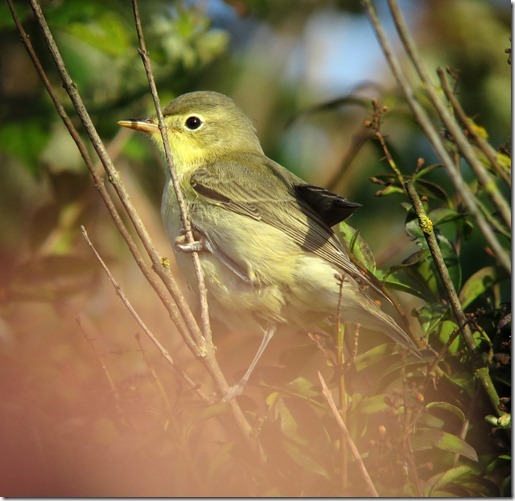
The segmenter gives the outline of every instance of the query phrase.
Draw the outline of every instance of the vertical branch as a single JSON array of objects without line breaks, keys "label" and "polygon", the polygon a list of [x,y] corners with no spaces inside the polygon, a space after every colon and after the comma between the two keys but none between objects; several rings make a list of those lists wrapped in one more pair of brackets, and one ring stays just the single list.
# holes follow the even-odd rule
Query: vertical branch
[{"label": "vertical branch", "polygon": [[489,160],[492,167],[499,177],[501,177],[506,184],[511,187],[511,180],[506,172],[503,170],[496,157],[496,152],[488,142],[480,135],[475,132],[474,129],[473,123],[463,110],[460,103],[456,98],[452,89],[450,88],[446,78],[444,70],[440,66],[437,71],[442,88],[446,96],[454,111],[472,139],[476,142],[478,146]]},{"label": "vertical branch", "polygon": [[34,14],[61,78],[64,87],[68,94],[98,156],[123,206],[152,262],[154,269],[172,296],[177,306],[173,305],[154,279],[141,258],[137,249],[125,228],[104,186],[103,181],[97,173],[74,127],[57,99],[33,49],[29,38],[18,19],[12,0],[7,0],[10,9],[25,46],[63,121],[67,127],[93,177],[95,184],[108,208],[118,228],[125,239],[138,265],[156,291],[168,310],[172,319],[180,329],[181,334],[187,336],[199,328],[179,288],[170,273],[163,267],[160,257],[154,247],[147,232],[132,203],[128,194],[101,141],[82,101],[74,83],[67,70],[45,18],[37,0],[29,0]]},{"label": "vertical branch", "polygon": [[502,414],[499,407],[500,401],[492,381],[487,367],[485,367],[476,352],[476,347],[472,332],[468,323],[444,260],[434,233],[432,223],[425,211],[421,201],[411,181],[405,185],[413,207],[419,220],[419,224],[423,232],[434,262],[448,297],[450,304],[468,350],[475,367],[475,375],[481,382],[498,416]]},{"label": "vertical branch", "polygon": [[159,341],[143,321],[127,298],[125,294],[105,263],[89,238],[84,226],[81,226],[81,231],[84,238],[102,267],[113,286],[117,294],[143,331],[159,351],[172,368],[184,379],[203,401],[207,401],[207,398],[199,391],[199,385],[192,381],[186,373],[177,367],[177,365],[168,351]]},{"label": "vertical branch", "polygon": [[413,423],[411,419],[412,410],[408,404],[409,401],[408,396],[408,384],[406,374],[405,365],[401,366],[402,384],[403,408],[404,411],[403,416],[404,419],[403,442],[409,468],[408,476],[411,472],[411,476],[414,481],[417,493],[417,496],[422,497],[423,493],[420,482],[415,461],[413,448],[411,438],[413,431]]},{"label": "vertical branch", "polygon": [[[338,376],[338,391],[340,412],[343,419],[346,419],[347,402],[345,385],[344,360],[343,348],[345,332],[345,325],[341,323],[342,294],[345,276],[341,274],[340,278],[338,304],[337,305],[336,330],[337,348],[337,363],[336,367]],[[347,488],[348,481],[347,458],[347,447],[344,433],[341,430],[340,437],[340,469],[342,490]]]},{"label": "vertical branch", "polygon": [[[173,163],[169,142],[155,82],[151,68],[151,64],[149,59],[140,18],[138,4],[137,0],[132,0],[134,14],[137,33],[140,46],[139,52],[146,72],[157,115],[159,127],[164,147],[166,162],[178,203],[183,227],[187,241],[190,243],[194,241],[193,233],[185,200],[179,185],[179,183]],[[191,252],[198,286],[203,332],[203,340],[197,338],[197,342],[203,349],[212,351],[212,336],[209,318],[207,296],[204,277],[200,262],[198,252]]]}]

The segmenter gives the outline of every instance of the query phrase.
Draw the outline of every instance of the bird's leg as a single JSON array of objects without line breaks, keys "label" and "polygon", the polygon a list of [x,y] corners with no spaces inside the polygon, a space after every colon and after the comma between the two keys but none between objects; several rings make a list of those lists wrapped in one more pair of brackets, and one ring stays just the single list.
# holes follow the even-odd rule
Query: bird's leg
[{"label": "bird's leg", "polygon": [[245,374],[237,384],[231,387],[223,398],[222,401],[226,402],[240,395],[243,391],[251,375],[254,370],[257,363],[261,357],[265,350],[268,344],[274,335],[276,331],[276,326],[271,326],[266,329],[264,336],[256,354]]}]

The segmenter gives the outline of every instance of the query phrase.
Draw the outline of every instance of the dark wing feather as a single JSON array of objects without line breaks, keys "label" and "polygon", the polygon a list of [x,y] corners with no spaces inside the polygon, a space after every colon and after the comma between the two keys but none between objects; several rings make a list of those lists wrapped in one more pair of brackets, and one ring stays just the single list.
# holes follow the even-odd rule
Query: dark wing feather
[{"label": "dark wing feather", "polygon": [[351,216],[357,208],[361,207],[361,204],[351,202],[346,199],[323,188],[308,184],[295,185],[295,191],[299,200],[305,202],[312,210],[316,212],[323,221],[330,227],[335,225]]}]

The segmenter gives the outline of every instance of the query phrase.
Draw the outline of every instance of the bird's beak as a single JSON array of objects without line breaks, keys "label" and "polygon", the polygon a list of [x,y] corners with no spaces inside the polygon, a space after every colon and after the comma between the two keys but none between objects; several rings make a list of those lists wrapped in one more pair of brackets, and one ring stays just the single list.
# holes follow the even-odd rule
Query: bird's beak
[{"label": "bird's beak", "polygon": [[151,119],[130,119],[126,120],[122,120],[117,122],[118,126],[126,127],[131,129],[148,133],[155,133],[159,131],[158,125],[152,122]]}]

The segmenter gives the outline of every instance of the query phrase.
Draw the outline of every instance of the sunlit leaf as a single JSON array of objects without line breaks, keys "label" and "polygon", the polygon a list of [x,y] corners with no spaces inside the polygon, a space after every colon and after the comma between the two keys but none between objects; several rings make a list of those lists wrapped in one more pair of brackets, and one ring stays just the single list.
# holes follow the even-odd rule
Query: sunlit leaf
[{"label": "sunlit leaf", "polygon": [[314,397],[319,395],[318,391],[314,389],[313,383],[308,379],[301,376],[288,383],[288,389],[299,396],[309,398]]},{"label": "sunlit leaf", "polygon": [[125,52],[129,44],[129,41],[125,24],[116,13],[108,11],[102,11],[93,19],[81,20],[81,22],[74,22],[67,24],[65,28],[67,32],[76,37],[83,42],[113,57],[119,56]]},{"label": "sunlit leaf", "polygon": [[373,415],[377,413],[391,408],[386,402],[384,394],[380,394],[369,397],[363,399],[357,404],[356,408],[358,413],[357,415],[361,414],[368,415]]},{"label": "sunlit leaf", "polygon": [[452,242],[439,231],[435,229],[435,235],[437,239],[443,259],[448,271],[453,284],[456,290],[459,290],[461,286],[462,274],[460,262],[455,248]]},{"label": "sunlit leaf", "polygon": [[211,479],[217,475],[218,471],[224,468],[226,464],[232,460],[231,453],[233,449],[235,444],[232,442],[227,442],[229,443],[222,444],[215,453],[210,460],[207,472],[207,478]]},{"label": "sunlit leaf", "polygon": [[430,211],[429,216],[434,226],[462,219],[466,216],[465,214],[455,211],[457,210],[446,208],[438,208]]},{"label": "sunlit leaf", "polygon": [[470,304],[483,294],[499,281],[499,269],[493,266],[489,266],[481,269],[474,273],[464,284],[459,294],[459,298],[463,308],[467,308]]}]

